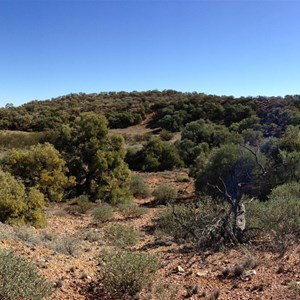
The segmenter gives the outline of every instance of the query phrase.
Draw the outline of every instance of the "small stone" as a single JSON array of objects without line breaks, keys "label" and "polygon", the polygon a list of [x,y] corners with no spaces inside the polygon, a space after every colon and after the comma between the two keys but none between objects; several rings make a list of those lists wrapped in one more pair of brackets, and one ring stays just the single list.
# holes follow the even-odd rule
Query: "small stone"
[{"label": "small stone", "polygon": [[245,275],[246,276],[252,276],[257,274],[256,270],[248,270],[244,273]]},{"label": "small stone", "polygon": [[91,279],[91,278],[88,274],[84,272],[85,273],[82,273],[81,277],[79,278],[83,280],[86,279]]},{"label": "small stone", "polygon": [[191,285],[187,287],[186,296],[186,298],[189,298],[196,294],[199,294],[201,292],[200,287],[201,286],[195,285]]},{"label": "small stone", "polygon": [[264,290],[264,285],[262,284],[258,284],[260,285],[256,285],[251,288],[251,292],[256,291],[260,292]]},{"label": "small stone", "polygon": [[179,273],[184,273],[185,271],[181,266],[177,266],[176,271]]},{"label": "small stone", "polygon": [[62,279],[57,280],[54,284],[54,288],[62,288],[63,284],[63,283]]},{"label": "small stone", "polygon": [[208,272],[209,271],[197,271],[196,274],[197,277],[202,277],[207,276]]},{"label": "small stone", "polygon": [[283,266],[279,266],[276,273],[279,274],[283,273],[284,271],[284,267]]}]

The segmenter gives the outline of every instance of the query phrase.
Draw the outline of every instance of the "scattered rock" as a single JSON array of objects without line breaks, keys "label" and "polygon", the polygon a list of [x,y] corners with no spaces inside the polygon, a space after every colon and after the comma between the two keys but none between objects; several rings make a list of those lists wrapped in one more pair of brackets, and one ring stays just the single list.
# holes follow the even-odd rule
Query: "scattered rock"
[{"label": "scattered rock", "polygon": [[181,266],[177,266],[176,269],[177,272],[180,273],[184,273],[185,271]]},{"label": "scattered rock", "polygon": [[188,286],[186,293],[186,298],[189,298],[196,294],[200,294],[201,292],[200,286],[198,285],[190,285],[192,286]]},{"label": "scattered rock", "polygon": [[247,276],[252,276],[257,274],[256,270],[248,270],[246,271],[245,271],[244,275]]},{"label": "scattered rock", "polygon": [[211,294],[209,297],[210,300],[215,300],[219,298],[220,294],[220,290],[219,289],[215,289]]},{"label": "scattered rock", "polygon": [[208,272],[209,271],[197,271],[196,274],[197,277],[202,277],[207,276]]},{"label": "scattered rock", "polygon": [[251,288],[250,292],[251,290],[251,292],[256,291],[260,292],[264,290],[264,285],[262,284],[258,284],[260,285],[255,285]]},{"label": "scattered rock", "polygon": [[83,272],[80,277],[80,279],[85,280],[86,279],[90,280],[91,279],[91,275],[90,277],[87,273]]},{"label": "scattered rock", "polygon": [[281,266],[279,266],[276,272],[278,274],[280,274],[284,272],[284,268],[281,264]]},{"label": "scattered rock", "polygon": [[63,280],[62,279],[58,279],[54,284],[54,288],[62,288],[63,284]]}]

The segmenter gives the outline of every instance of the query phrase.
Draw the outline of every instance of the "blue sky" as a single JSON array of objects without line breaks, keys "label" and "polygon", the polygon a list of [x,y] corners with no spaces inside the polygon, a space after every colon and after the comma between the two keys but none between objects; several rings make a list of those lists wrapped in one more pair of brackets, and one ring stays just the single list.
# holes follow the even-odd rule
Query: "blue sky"
[{"label": "blue sky", "polygon": [[74,92],[126,91],[159,89],[173,89],[181,91],[195,91],[221,95],[243,96],[300,94],[300,1],[274,0],[198,1],[142,0],[130,1],[64,0],[0,0],[0,106],[10,103],[17,105],[36,99],[42,100]]}]

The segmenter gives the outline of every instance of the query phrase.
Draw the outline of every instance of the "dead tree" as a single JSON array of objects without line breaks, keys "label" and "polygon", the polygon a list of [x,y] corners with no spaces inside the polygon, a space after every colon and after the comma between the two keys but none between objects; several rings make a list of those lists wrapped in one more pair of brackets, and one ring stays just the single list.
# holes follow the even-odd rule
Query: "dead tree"
[{"label": "dead tree", "polygon": [[[241,242],[246,228],[246,210],[245,206],[241,201],[244,194],[244,190],[257,183],[249,174],[248,181],[239,182],[237,177],[235,183],[235,192],[233,196],[228,190],[228,188],[223,178],[219,177],[219,183],[213,185],[209,183],[207,184],[220,193],[229,205],[229,207],[224,217],[219,220],[209,228],[207,228],[206,234],[209,235],[215,234],[220,236],[225,239],[227,243],[237,244]],[[242,147],[246,149],[255,157],[256,166],[257,164],[259,171],[256,175],[255,173],[255,178],[259,179],[260,178],[266,176],[267,173],[262,163],[259,161],[258,154],[259,153],[248,147],[244,146]]]}]

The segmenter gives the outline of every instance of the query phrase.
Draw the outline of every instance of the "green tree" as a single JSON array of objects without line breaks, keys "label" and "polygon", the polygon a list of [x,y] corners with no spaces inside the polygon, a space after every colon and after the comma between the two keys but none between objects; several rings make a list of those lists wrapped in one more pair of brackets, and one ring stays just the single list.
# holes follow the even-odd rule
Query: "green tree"
[{"label": "green tree", "polygon": [[259,155],[250,149],[234,145],[224,145],[219,148],[214,148],[208,156],[203,156],[201,160],[202,164],[198,164],[198,170],[193,170],[196,176],[196,180],[195,184],[197,192],[201,192],[219,198],[221,197],[229,203],[229,207],[228,211],[220,222],[221,226],[218,225],[218,229],[224,231],[231,242],[238,243],[242,237],[246,225],[245,212],[245,208],[241,201],[243,195],[251,195],[260,196],[262,192],[259,180],[265,177],[266,173],[263,163],[265,159],[262,155]]},{"label": "green tree", "polygon": [[10,173],[4,172],[0,170],[0,221],[19,225],[26,224],[30,224],[34,226],[41,227],[45,226],[45,219],[42,210],[44,206],[44,195],[34,188],[30,188],[27,192],[25,189],[24,185],[16,180]]},{"label": "green tree", "polygon": [[72,126],[68,125],[63,126],[57,140],[57,146],[62,152],[66,160],[70,175],[76,177],[76,191],[77,195],[85,194],[89,195],[94,199],[100,199],[111,203],[115,203],[127,201],[130,197],[129,187],[130,183],[130,172],[127,165],[124,161],[125,156],[124,141],[121,136],[113,135],[108,135],[107,122],[106,117],[93,113],[83,113],[76,118]]},{"label": "green tree", "polygon": [[35,146],[31,146],[29,150],[11,150],[2,160],[3,168],[13,174],[16,178],[21,180],[26,187],[35,187],[41,191],[49,201],[61,201],[63,197],[65,188],[73,184],[73,179],[69,178],[65,175],[67,171],[66,164],[57,150],[49,142],[44,144],[39,144]]},{"label": "green tree", "polygon": [[164,142],[157,138],[153,138],[145,144],[141,150],[132,150],[128,152],[126,159],[132,169],[137,170],[150,171],[148,172],[156,171],[173,170],[174,168],[183,167],[183,162],[180,157],[177,149],[174,144]]}]

